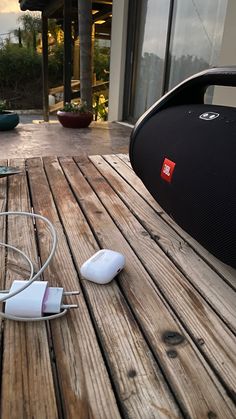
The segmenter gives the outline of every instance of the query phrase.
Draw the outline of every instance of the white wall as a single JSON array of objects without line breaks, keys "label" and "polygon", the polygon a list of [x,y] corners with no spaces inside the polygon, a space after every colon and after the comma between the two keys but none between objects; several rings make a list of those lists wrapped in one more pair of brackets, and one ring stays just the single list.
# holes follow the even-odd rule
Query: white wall
[{"label": "white wall", "polygon": [[113,0],[112,15],[111,49],[110,66],[110,73],[109,96],[109,108],[108,121],[115,121],[122,119],[124,84],[125,63],[126,53],[127,26],[128,16],[128,6],[129,0]]},{"label": "white wall", "polygon": [[[236,66],[236,0],[228,0],[228,3],[224,28],[221,50],[219,58],[217,65],[222,66],[232,65]],[[227,87],[216,87],[214,92],[213,101],[214,104],[219,104],[231,106],[236,106],[236,86],[234,89]]]}]

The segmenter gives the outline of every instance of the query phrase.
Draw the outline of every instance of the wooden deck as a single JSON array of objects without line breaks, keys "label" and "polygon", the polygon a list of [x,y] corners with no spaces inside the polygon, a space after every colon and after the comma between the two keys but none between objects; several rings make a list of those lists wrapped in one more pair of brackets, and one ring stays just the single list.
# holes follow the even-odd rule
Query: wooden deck
[{"label": "wooden deck", "polygon": [[[134,175],[126,155],[82,157],[15,159],[8,162],[27,170],[22,174],[0,180],[0,198],[1,210],[33,211],[48,217],[57,229],[59,241],[57,251],[44,277],[52,285],[62,285],[67,290],[81,289],[80,296],[67,301],[78,302],[79,308],[70,311],[65,317],[46,324],[21,323],[2,321],[1,345],[2,349],[1,417],[5,419],[59,419],[172,418],[221,419],[236,418],[236,300],[236,272],[215,259],[177,226],[152,199],[138,178]],[[0,241],[7,241],[25,250],[37,265],[47,257],[49,247],[48,232],[40,221],[34,226],[28,218],[11,216],[7,223],[0,217]],[[126,266],[118,278],[108,285],[101,286],[79,279],[79,267],[100,248],[108,248],[122,252],[126,258]],[[1,288],[8,287],[12,280],[26,275],[24,263],[9,251],[5,268],[5,255],[3,250],[0,254],[1,262]]]}]

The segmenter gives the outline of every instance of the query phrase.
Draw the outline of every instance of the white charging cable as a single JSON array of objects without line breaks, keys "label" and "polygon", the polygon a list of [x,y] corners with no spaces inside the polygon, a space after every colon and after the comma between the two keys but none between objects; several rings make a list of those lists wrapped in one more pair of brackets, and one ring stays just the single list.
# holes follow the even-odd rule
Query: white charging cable
[{"label": "white charging cable", "polygon": [[[27,303],[32,296],[38,304],[37,295],[32,295],[38,291],[41,299],[40,304],[42,308],[42,314],[46,309],[48,313],[49,311],[55,309],[57,314],[52,314],[47,316],[27,317],[13,315],[8,313],[7,314],[0,311],[0,317],[7,319],[18,321],[38,321],[55,319],[66,314],[69,308],[77,308],[77,305],[67,305],[61,304],[63,296],[70,295],[75,295],[79,294],[79,291],[64,292],[63,288],[59,288],[47,287],[47,282],[41,281],[35,282],[42,274],[49,264],[55,252],[57,243],[57,236],[55,228],[49,220],[41,215],[28,212],[19,212],[12,211],[8,212],[4,212],[0,213],[0,216],[16,215],[30,217],[35,219],[39,219],[45,222],[48,226],[52,236],[52,245],[50,253],[47,259],[38,272],[34,274],[33,264],[27,255],[19,249],[9,244],[0,242],[0,246],[3,246],[19,253],[26,259],[30,267],[30,275],[28,280],[20,281],[14,281],[10,290],[4,290],[0,291],[0,302],[5,302],[20,294],[23,296],[22,292],[32,284],[34,283],[34,293],[30,292],[28,294],[24,293],[23,303]],[[18,297],[18,301],[16,303],[16,298],[10,301],[19,306],[22,300]],[[19,310],[24,312],[24,307]],[[47,299],[44,298],[47,293]]]}]

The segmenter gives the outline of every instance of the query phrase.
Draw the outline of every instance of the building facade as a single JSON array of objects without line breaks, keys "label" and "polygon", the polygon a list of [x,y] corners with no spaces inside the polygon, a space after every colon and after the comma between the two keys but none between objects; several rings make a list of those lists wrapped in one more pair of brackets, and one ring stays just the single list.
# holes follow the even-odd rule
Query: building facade
[{"label": "building facade", "polygon": [[[236,65],[236,0],[113,0],[111,49],[109,108],[109,120],[126,121],[132,124],[154,103],[166,92],[191,75],[207,68],[217,66]],[[211,87],[207,90],[206,101],[236,106],[236,94],[234,89],[219,87],[215,88]]]}]

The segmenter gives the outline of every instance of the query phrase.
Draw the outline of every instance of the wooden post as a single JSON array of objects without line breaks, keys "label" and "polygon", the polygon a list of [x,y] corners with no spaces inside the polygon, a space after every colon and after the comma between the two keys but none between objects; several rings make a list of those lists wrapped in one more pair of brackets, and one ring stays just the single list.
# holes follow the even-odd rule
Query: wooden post
[{"label": "wooden post", "polygon": [[64,0],[64,54],[63,73],[64,95],[64,104],[71,101],[71,85],[72,63],[71,65],[72,57],[72,43],[71,24],[72,2],[72,0]]},{"label": "wooden post", "polygon": [[95,39],[95,24],[92,24],[91,39],[91,64],[92,72],[91,70],[92,76],[92,85],[95,84],[96,80],[96,74],[94,72],[94,55]]},{"label": "wooden post", "polygon": [[48,90],[48,22],[47,15],[46,17],[42,11],[42,64],[43,70],[42,68],[43,82],[43,117],[45,122],[49,122],[49,111]]},{"label": "wooden post", "polygon": [[78,0],[79,27],[80,47],[80,84],[81,100],[86,101],[89,109],[92,110],[92,70],[91,47],[91,42],[92,20],[92,0]]},{"label": "wooden post", "polygon": [[74,51],[73,68],[73,77],[75,80],[79,80],[80,78],[80,44],[79,37],[75,40],[74,45]]}]

